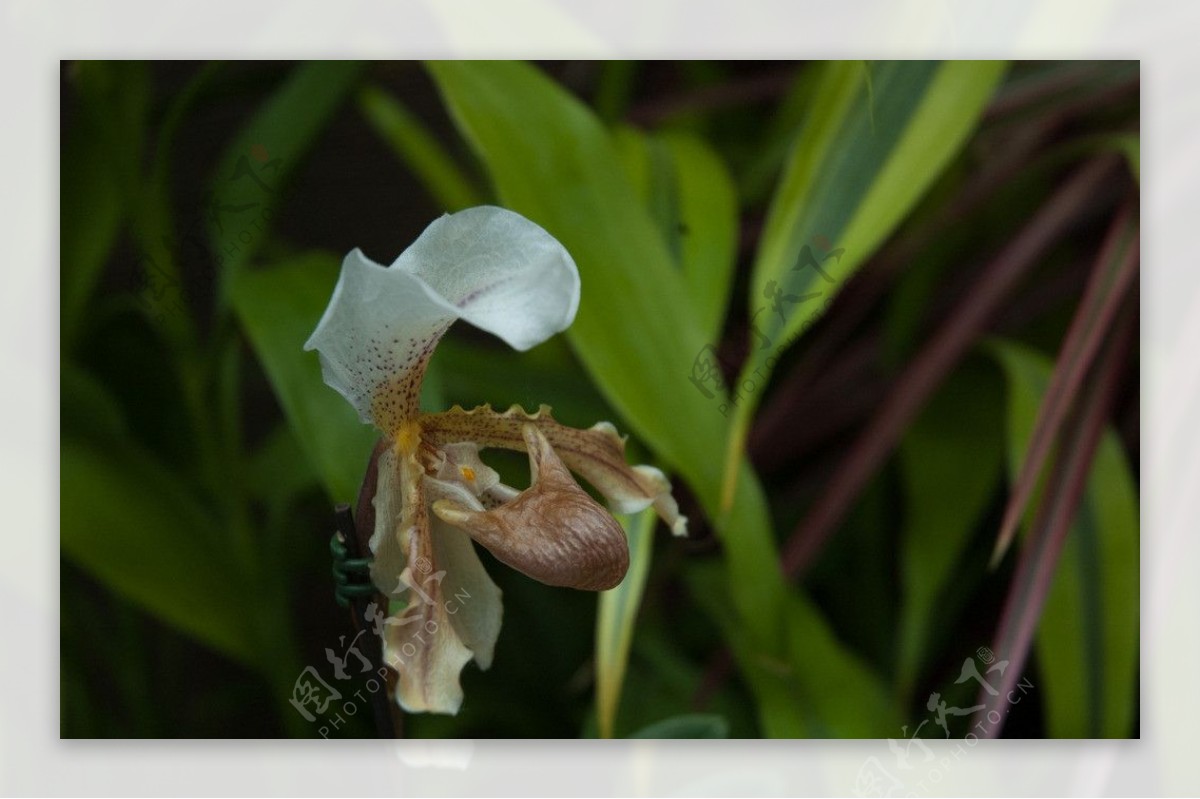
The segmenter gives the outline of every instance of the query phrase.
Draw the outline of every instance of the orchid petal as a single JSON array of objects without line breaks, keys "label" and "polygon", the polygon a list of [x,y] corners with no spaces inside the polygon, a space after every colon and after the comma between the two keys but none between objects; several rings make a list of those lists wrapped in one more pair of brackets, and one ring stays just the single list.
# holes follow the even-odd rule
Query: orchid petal
[{"label": "orchid petal", "polygon": [[454,630],[444,602],[440,601],[440,590],[433,602],[417,601],[407,607],[397,618],[389,619],[385,628],[384,659],[398,674],[396,701],[407,712],[431,712],[456,714],[462,705],[463,693],[460,682],[460,671],[473,656]]},{"label": "orchid petal", "polygon": [[[480,509],[484,507],[463,484],[420,476],[416,468],[401,469],[405,455],[390,445],[379,450],[376,462],[377,482],[374,496],[375,528],[370,540],[373,582],[391,598],[404,600],[408,607],[385,623],[385,659],[399,674],[395,698],[409,712],[457,713],[463,697],[460,681],[461,668],[473,657],[482,670],[490,666],[502,619],[501,591],[488,576],[468,536],[421,510],[404,514],[404,497],[407,489],[413,509],[420,507],[425,495],[430,499],[448,498]],[[409,565],[409,550],[415,552],[416,575]],[[421,481],[420,489],[404,484],[411,477]],[[416,467],[416,459],[407,462]]]},{"label": "orchid petal", "polygon": [[402,489],[398,455],[394,447],[386,446],[379,452],[377,460],[377,478],[373,501],[375,526],[368,544],[373,556],[371,567],[372,582],[381,592],[390,598],[398,597],[398,576],[403,573],[408,564],[406,545],[401,539],[399,525],[402,515]]},{"label": "orchid petal", "polygon": [[[445,607],[455,632],[466,647],[474,653],[474,657],[481,670],[490,666],[502,619],[501,591],[489,577],[469,537],[462,531],[433,516],[430,521],[435,560],[446,575],[440,582]],[[465,483],[426,477],[424,487],[428,501],[449,500],[473,510],[484,510],[484,506],[471,490],[475,487]],[[470,449],[453,447],[452,452],[467,461],[472,448],[478,461],[477,448],[469,444]],[[457,470],[452,467],[448,470],[457,475]],[[498,475],[492,483],[498,483]]]},{"label": "orchid petal", "polygon": [[576,265],[564,247],[544,229],[514,212],[494,206],[479,206],[441,217],[433,222],[390,268],[405,270],[422,281],[454,309],[458,317],[497,336],[516,349],[524,351],[571,326],[580,300],[580,280]]},{"label": "orchid petal", "polygon": [[416,416],[424,367],[443,332],[458,317],[499,337],[517,349],[526,350],[571,325],[579,304],[579,275],[574,263],[564,248],[540,227],[514,212],[483,205],[436,219],[389,268],[369,260],[357,248],[346,256],[331,301],[304,349],[319,351],[325,382],[347,398],[364,422],[373,423],[392,439],[398,436],[404,423]]},{"label": "orchid petal", "polygon": [[496,641],[500,632],[503,614],[502,593],[488,575],[469,536],[436,517],[430,519],[434,548],[439,566],[447,571],[442,584],[443,606],[455,634],[472,653],[479,668],[486,670],[491,666]]},{"label": "orchid petal", "polygon": [[[408,712],[457,713],[464,695],[459,681],[461,669],[473,657],[489,666],[495,641],[488,623],[498,632],[499,590],[482,584],[472,566],[482,573],[482,565],[466,558],[453,539],[443,543],[432,535],[425,488],[440,496],[446,488],[450,496],[479,504],[463,486],[427,479],[417,454],[418,449],[392,446],[378,457],[378,484],[375,498],[376,528],[371,544],[376,556],[371,577],[391,597],[403,600],[407,605],[401,613],[386,620],[383,658],[399,674],[394,698]],[[452,617],[463,611],[456,603],[468,595],[473,587],[481,601],[478,615],[456,621]],[[401,556],[396,551],[402,552],[405,565],[397,572]],[[457,591],[457,598],[447,598],[447,591]],[[386,584],[389,575],[395,582],[394,588]],[[474,651],[464,636],[480,650]]]},{"label": "orchid petal", "polygon": [[422,417],[422,433],[435,447],[447,441],[473,441],[483,446],[519,450],[527,449],[521,428],[531,422],[541,431],[568,467],[595,487],[609,502],[615,513],[633,513],[652,506],[676,536],[686,535],[687,518],[679,513],[677,504],[672,496],[670,483],[659,469],[649,466],[628,466],[625,456],[625,441],[611,424],[602,421],[586,431],[567,427],[554,420],[548,406],[541,406],[536,414],[529,414],[517,405],[500,414],[486,405],[467,411],[457,406],[446,412],[426,414]]},{"label": "orchid petal", "polygon": [[477,497],[482,497],[500,483],[499,474],[480,459],[478,445],[470,441],[444,445],[439,451],[443,458],[437,469],[438,480],[459,482]]}]

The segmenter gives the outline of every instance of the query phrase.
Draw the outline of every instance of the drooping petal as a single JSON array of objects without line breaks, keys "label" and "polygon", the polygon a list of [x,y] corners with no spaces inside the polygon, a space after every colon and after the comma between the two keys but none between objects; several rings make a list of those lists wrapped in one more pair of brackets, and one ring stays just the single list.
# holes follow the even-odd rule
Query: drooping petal
[{"label": "drooping petal", "polygon": [[629,566],[628,545],[623,530],[612,516],[579,487],[544,435],[536,425],[527,423],[521,431],[529,455],[532,486],[507,503],[488,511],[478,510],[450,499],[440,499],[432,504],[434,515],[466,532],[503,562],[546,584],[588,590],[607,590],[620,582]]},{"label": "drooping petal", "polygon": [[[447,612],[455,631],[466,647],[472,650],[480,669],[487,669],[491,664],[494,647],[502,622],[502,593],[490,578],[478,556],[471,540],[465,533],[434,516],[428,517],[436,561],[445,572],[441,585]],[[444,480],[426,476],[423,486],[428,504],[447,499],[470,510],[484,510],[485,506],[475,494],[473,481],[453,479]],[[461,477],[457,469],[444,469],[456,477]],[[498,483],[498,475],[490,483]],[[477,449],[472,446],[477,461]],[[464,452],[456,452],[460,458]]]},{"label": "drooping petal", "polygon": [[377,473],[373,502],[374,512],[374,526],[369,543],[373,558],[371,566],[372,583],[388,598],[397,598],[400,593],[399,577],[408,565],[407,542],[402,540],[401,531],[403,492],[398,454],[395,448],[389,445],[378,450],[375,461]]},{"label": "drooping petal", "polygon": [[486,670],[491,666],[496,641],[500,632],[503,614],[502,593],[487,573],[468,535],[434,516],[430,520],[435,552],[439,566],[447,571],[442,585],[443,607],[455,632],[466,648],[471,651],[479,668]]},{"label": "drooping petal", "polygon": [[462,642],[454,630],[439,591],[432,603],[418,599],[397,617],[389,618],[385,630],[384,661],[398,673],[396,701],[405,711],[457,714],[464,699],[460,681],[460,671],[472,657],[472,652]]},{"label": "drooping petal", "polygon": [[537,225],[506,209],[483,205],[439,218],[389,268],[373,262],[356,249],[346,256],[331,301],[304,349],[318,349],[325,381],[353,405],[364,422],[373,423],[393,439],[418,412],[420,385],[426,364],[439,338],[455,319],[461,318],[498,336],[517,349],[527,349],[571,325],[579,302],[579,276],[573,260],[557,241]]},{"label": "drooping petal", "polygon": [[567,427],[554,420],[548,406],[541,406],[536,414],[529,414],[517,405],[499,414],[486,405],[467,411],[457,406],[446,412],[423,415],[422,434],[436,446],[444,442],[470,440],[483,446],[520,450],[527,449],[522,428],[527,424],[533,424],[542,432],[566,465],[594,486],[618,513],[634,513],[652,505],[675,535],[686,535],[687,518],[679,514],[669,481],[661,471],[651,466],[629,466],[626,461],[624,440],[610,423],[601,422],[586,430]]},{"label": "drooping petal", "polygon": [[[371,576],[390,598],[405,602],[404,610],[385,622],[383,660],[398,672],[395,699],[408,712],[457,713],[463,698],[459,672],[472,657],[489,665],[499,622],[498,588],[491,595],[472,567],[482,572],[482,564],[469,560],[451,539],[445,547],[433,537],[425,492],[426,474],[418,456],[419,448],[400,440],[378,457],[378,487],[375,499],[376,527],[371,543],[375,558]],[[474,591],[481,601],[469,623],[466,616],[456,624],[453,617],[462,611],[449,589],[461,596]],[[473,500],[469,492],[456,485],[457,497]],[[473,651],[459,628],[459,624],[480,651]]]}]

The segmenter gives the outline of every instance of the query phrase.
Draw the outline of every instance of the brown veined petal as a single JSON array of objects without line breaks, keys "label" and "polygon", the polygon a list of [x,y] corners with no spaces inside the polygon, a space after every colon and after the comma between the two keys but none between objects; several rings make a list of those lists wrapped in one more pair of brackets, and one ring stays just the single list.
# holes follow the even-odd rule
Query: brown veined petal
[{"label": "brown veined petal", "polygon": [[482,446],[521,450],[527,449],[523,428],[531,423],[542,433],[567,466],[595,487],[618,513],[634,513],[652,505],[675,535],[686,535],[687,518],[679,514],[667,476],[652,466],[629,466],[626,461],[624,440],[610,423],[601,422],[586,431],[565,426],[553,419],[549,406],[542,405],[536,414],[529,414],[517,405],[500,414],[486,404],[467,412],[457,405],[452,410],[421,416],[422,433],[433,445],[472,440]]},{"label": "brown veined petal", "polygon": [[[459,610],[446,590],[460,587],[458,581],[467,571],[451,576],[450,569],[472,566],[461,558],[461,549],[439,546],[433,537],[425,494],[425,474],[412,441],[399,441],[378,457],[379,487],[375,498],[376,534],[371,543],[376,556],[371,577],[389,595],[407,603],[402,613],[386,620],[384,635],[384,660],[399,673],[394,698],[408,712],[458,713],[463,697],[459,676],[464,665],[475,655],[483,663],[490,663],[494,635],[485,629],[473,639],[483,654],[471,651],[451,617]],[[484,590],[478,586],[480,602],[486,601]],[[456,485],[464,497],[471,495]],[[401,571],[393,571],[403,561]]]},{"label": "brown veined petal", "polygon": [[456,714],[462,705],[463,693],[460,682],[460,672],[473,655],[452,626],[440,586],[427,579],[423,581],[406,570],[405,576],[417,584],[419,590],[404,611],[386,621],[384,653],[385,662],[398,673],[396,701],[405,711]]},{"label": "brown veined petal", "polygon": [[546,584],[588,590],[606,590],[616,586],[623,579],[629,564],[628,545],[622,528],[610,514],[579,487],[542,432],[535,424],[527,423],[522,430],[523,441],[529,454],[532,486],[502,506],[486,511],[475,510],[453,500],[443,499],[433,503],[433,512],[442,520],[463,530],[503,562]]}]

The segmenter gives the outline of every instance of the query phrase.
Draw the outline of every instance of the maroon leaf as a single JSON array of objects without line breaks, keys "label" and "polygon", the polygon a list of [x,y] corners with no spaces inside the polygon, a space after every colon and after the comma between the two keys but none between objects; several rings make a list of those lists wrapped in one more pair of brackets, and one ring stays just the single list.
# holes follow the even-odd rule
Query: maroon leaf
[{"label": "maroon leaf", "polygon": [[1107,156],[1091,161],[1072,174],[1008,246],[980,274],[976,284],[906,370],[880,408],[839,465],[826,490],[789,537],[783,555],[784,572],[793,577],[807,568],[864,486],[899,441],[900,436],[944,378],[980,336],[1018,282],[1089,207],[1094,196],[1113,175],[1118,159]]},{"label": "maroon leaf", "polygon": [[1064,543],[1085,489],[1096,449],[1113,406],[1129,347],[1136,329],[1134,309],[1131,305],[1122,316],[1092,374],[1082,405],[1076,408],[1062,434],[1058,453],[1028,539],[1024,544],[992,649],[1007,665],[990,691],[982,687],[976,704],[982,705],[972,723],[983,730],[984,737],[996,737],[1003,728],[1007,698],[1022,673]]},{"label": "maroon leaf", "polygon": [[998,562],[1011,543],[1050,451],[1078,389],[1136,274],[1139,261],[1139,234],[1132,204],[1128,204],[1114,219],[1096,262],[1087,288],[1065,339],[1036,421],[1030,444],[1007,506],[992,558],[992,566]]}]

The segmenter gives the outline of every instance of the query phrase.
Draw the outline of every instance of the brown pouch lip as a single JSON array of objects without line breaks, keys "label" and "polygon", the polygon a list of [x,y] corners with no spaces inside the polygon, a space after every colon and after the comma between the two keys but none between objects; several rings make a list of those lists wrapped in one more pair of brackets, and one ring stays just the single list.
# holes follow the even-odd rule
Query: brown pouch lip
[{"label": "brown pouch lip", "polygon": [[619,584],[628,570],[629,550],[624,531],[614,517],[580,487],[541,431],[534,424],[525,424],[522,430],[530,460],[532,486],[515,498],[492,510],[474,511],[448,499],[434,502],[433,511],[441,519],[463,530],[498,559],[530,577],[548,585],[595,591],[610,589]]}]

